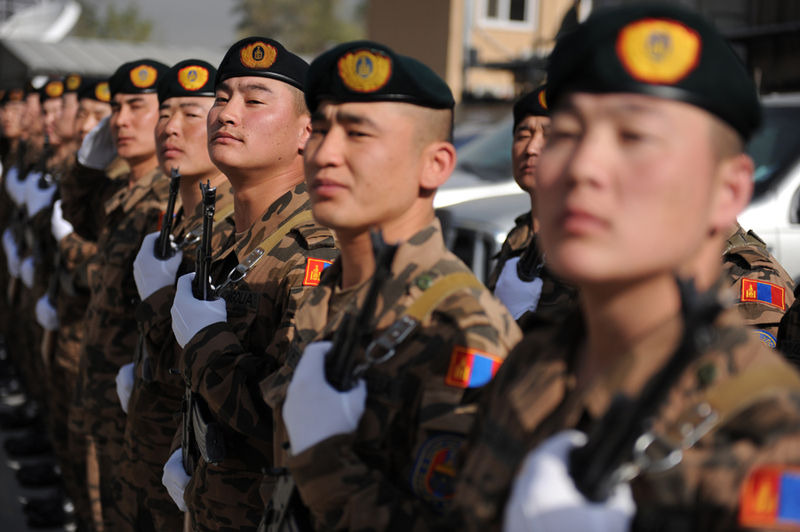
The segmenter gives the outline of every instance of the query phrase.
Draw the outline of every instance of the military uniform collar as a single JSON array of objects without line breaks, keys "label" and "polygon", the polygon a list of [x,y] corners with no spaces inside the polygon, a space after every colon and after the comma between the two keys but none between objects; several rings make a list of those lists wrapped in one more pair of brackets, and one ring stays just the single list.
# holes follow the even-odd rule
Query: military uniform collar
[{"label": "military uniform collar", "polygon": [[[109,214],[118,208],[122,208],[123,212],[128,212],[134,208],[138,203],[152,191],[159,198],[167,199],[169,184],[168,179],[161,179],[165,176],[157,166],[152,171],[138,179],[131,188],[124,186],[113,195],[105,204],[105,213]],[[120,178],[125,182],[125,178]]]}]

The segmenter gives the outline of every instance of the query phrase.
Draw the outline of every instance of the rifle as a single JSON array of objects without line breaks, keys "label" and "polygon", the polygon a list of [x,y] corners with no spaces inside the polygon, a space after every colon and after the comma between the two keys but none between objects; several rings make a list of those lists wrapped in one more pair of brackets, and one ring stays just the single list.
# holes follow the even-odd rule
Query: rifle
[{"label": "rifle", "polygon": [[175,255],[175,248],[171,242],[171,235],[176,201],[178,193],[180,178],[180,174],[177,168],[172,168],[171,171],[168,200],[166,210],[162,222],[159,236],[154,245],[154,256],[160,260],[165,260]]},{"label": "rifle", "polygon": [[684,329],[681,340],[675,352],[665,366],[649,380],[638,398],[634,399],[619,394],[613,398],[610,408],[590,433],[587,445],[571,451],[569,469],[576,486],[587,499],[597,502],[606,500],[614,486],[624,477],[622,467],[630,462],[634,446],[639,439],[646,431],[646,424],[657,412],[667,397],[671,387],[694,359],[713,339],[713,322],[723,308],[714,290],[698,293],[692,280],[676,279],[681,299],[681,313],[683,317]]},{"label": "rifle", "polygon": [[398,246],[394,245],[389,245],[384,241],[381,230],[370,230],[370,235],[375,263],[375,271],[362,307],[358,314],[350,313],[345,314],[342,323],[336,333],[330,353],[326,356],[325,367],[326,379],[335,388],[340,391],[346,391],[352,389],[356,384],[358,376],[355,370],[356,361],[355,356],[357,349],[366,346],[366,341],[371,337],[373,326],[367,326],[373,322],[373,316],[379,293],[386,280],[391,277],[391,265]]},{"label": "rifle", "polygon": [[203,215],[203,231],[200,244],[198,248],[197,255],[195,275],[192,286],[193,295],[200,300],[212,300],[216,299],[215,291],[210,278],[210,268],[212,255],[211,242],[214,217],[215,211],[216,191],[216,187],[210,187],[210,181],[205,184],[199,183],[202,193]]}]

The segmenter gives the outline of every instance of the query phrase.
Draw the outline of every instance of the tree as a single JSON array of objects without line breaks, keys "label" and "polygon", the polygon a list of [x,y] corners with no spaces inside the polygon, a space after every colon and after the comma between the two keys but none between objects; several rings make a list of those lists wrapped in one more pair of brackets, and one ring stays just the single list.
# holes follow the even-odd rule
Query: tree
[{"label": "tree", "polygon": [[88,0],[78,0],[82,8],[81,16],[70,35],[78,37],[89,37],[105,39],[113,39],[138,42],[147,41],[150,37],[153,27],[153,20],[142,17],[138,7],[134,3],[124,8],[118,8],[111,4],[106,5],[105,12],[101,15],[97,6]]},{"label": "tree", "polygon": [[364,33],[363,24],[363,12],[364,0],[237,0],[234,11],[239,17],[237,28],[240,36],[262,35],[276,39],[296,53],[316,54],[336,43],[362,38]]}]

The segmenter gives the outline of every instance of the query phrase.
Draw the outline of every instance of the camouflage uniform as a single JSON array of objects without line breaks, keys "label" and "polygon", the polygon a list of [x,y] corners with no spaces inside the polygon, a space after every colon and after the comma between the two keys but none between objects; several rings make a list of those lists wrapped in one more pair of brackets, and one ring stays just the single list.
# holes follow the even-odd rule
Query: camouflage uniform
[{"label": "camouflage uniform", "polygon": [[73,224],[76,233],[97,243],[98,251],[88,264],[90,297],[84,325],[86,330],[80,365],[79,389],[76,395],[78,403],[83,410],[86,431],[97,445],[100,470],[100,485],[104,519],[112,530],[122,526],[116,511],[118,493],[113,486],[113,480],[120,473],[115,470],[122,458],[125,415],[119,404],[115,380],[119,367],[132,360],[138,335],[134,311],[138,298],[132,272],[132,264],[145,235],[157,230],[167,199],[169,182],[157,168],[129,186],[126,178],[112,180],[100,172],[79,166],[62,185],[64,217]]},{"label": "camouflage uniform", "polygon": [[[223,425],[226,457],[220,464],[210,464],[200,458],[184,495],[195,530],[255,530],[264,509],[259,490],[264,468],[271,467],[273,454],[272,427],[272,412],[261,400],[257,382],[281,367],[294,334],[294,314],[299,300],[313,284],[306,277],[308,265],[333,260],[337,254],[331,232],[310,221],[296,226],[248,272],[246,279],[221,293],[226,301],[228,321],[204,328],[185,346],[184,355],[186,384],[207,404],[214,419]],[[235,235],[235,242],[214,260],[211,269],[212,277],[218,287],[227,274],[267,237],[291,217],[299,213],[310,213],[310,203],[305,183],[301,183],[275,201],[247,232]]]},{"label": "camouflage uniform", "polygon": [[738,310],[747,324],[756,329],[759,335],[766,345],[775,349],[779,323],[786,310],[794,301],[794,283],[789,275],[767,249],[766,244],[752,231],[745,232],[738,224],[735,231],[727,240],[723,256],[726,276],[736,298]]},{"label": "camouflage uniform", "polygon": [[493,269],[488,276],[486,284],[490,291],[494,292],[496,284],[506,262],[510,259],[521,255],[528,246],[532,242],[534,234],[532,228],[532,213],[529,211],[515,218],[514,222],[514,226],[509,232],[499,251],[495,256],[496,262]]},{"label": "camouflage uniform", "polygon": [[[469,383],[467,353],[485,357],[498,365],[522,335],[504,306],[482,287],[462,287],[439,302],[412,336],[399,345],[391,359],[369,368],[364,376],[367,386],[366,410],[355,433],[334,436],[293,457],[283,450],[280,466],[286,463],[319,529],[380,530],[408,530],[413,519],[440,511],[452,494],[455,459],[473,423],[476,399],[483,383]],[[438,219],[434,221],[398,247],[391,269],[393,275],[379,291],[374,339],[400,318],[402,312],[441,276],[470,270],[445,247]],[[319,288],[303,304],[297,315],[298,339],[288,366],[275,378],[262,386],[275,413],[279,413],[289,378],[303,348],[312,340],[332,339],[346,312],[352,312],[365,299],[369,282],[343,292],[338,288],[342,273],[339,260],[326,271]],[[288,441],[282,422],[275,441]],[[363,361],[364,352],[355,355]]]},{"label": "camouflage uniform", "polygon": [[[481,406],[479,430],[474,434],[456,491],[451,526],[467,530],[498,530],[514,478],[529,451],[559,431],[574,428],[588,432],[605,411],[615,393],[638,393],[645,378],[654,371],[648,360],[666,361],[675,350],[683,324],[678,317],[668,320],[636,343],[630,352],[620,357],[617,365],[595,379],[585,389],[576,389],[578,356],[584,336],[581,316],[576,312],[563,323],[530,333],[512,352],[496,376]],[[800,390],[792,391],[777,387],[759,401],[749,403],[683,453],[683,459],[677,466],[662,473],[644,473],[631,483],[638,513],[632,530],[736,530],[741,485],[752,467],[763,464],[800,464]],[[705,399],[705,391],[772,364],[778,374],[792,371],[778,354],[764,347],[732,308],[722,313],[713,324],[716,335],[711,345],[683,372],[653,426],[655,432],[680,443],[679,416],[694,412]]]},{"label": "camouflage uniform", "polygon": [[[121,511],[129,525],[135,530],[178,530],[183,526],[184,515],[176,506],[161,482],[163,466],[171,454],[170,449],[176,428],[180,423],[181,405],[184,393],[183,381],[174,371],[180,366],[181,349],[172,336],[170,311],[176,288],[171,285],[157,291],[139,304],[136,313],[143,350],[137,349],[134,386],[129,401],[125,432],[123,474],[118,477],[121,493]],[[178,243],[190,232],[202,226],[203,207],[200,203],[192,216],[185,216],[183,210],[179,211],[173,233]],[[211,249],[221,249],[222,244],[233,234],[233,223],[231,217],[214,224]],[[217,188],[216,213],[223,214],[233,206],[232,189],[227,185]],[[194,270],[197,242],[182,249],[183,259],[178,271],[178,276]]]},{"label": "camouflage uniform", "polygon": [[785,313],[780,323],[777,338],[777,347],[795,366],[800,367],[800,297],[796,288],[795,296],[795,300]]}]

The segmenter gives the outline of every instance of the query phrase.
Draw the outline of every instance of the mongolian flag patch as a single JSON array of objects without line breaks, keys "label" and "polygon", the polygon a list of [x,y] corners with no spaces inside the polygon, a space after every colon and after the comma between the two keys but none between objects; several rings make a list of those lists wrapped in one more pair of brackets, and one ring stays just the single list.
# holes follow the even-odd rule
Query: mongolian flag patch
[{"label": "mongolian flag patch", "polygon": [[795,530],[800,526],[800,468],[780,466],[762,466],[751,472],[744,483],[740,493],[739,524],[744,527]]},{"label": "mongolian flag patch", "polygon": [[320,282],[322,272],[333,263],[322,259],[308,258],[307,261],[303,283],[304,286],[318,286]]},{"label": "mongolian flag patch", "polygon": [[463,388],[475,388],[483,386],[492,379],[502,363],[502,359],[494,355],[473,349],[460,346],[456,346],[452,352],[450,364],[445,380],[446,385]]},{"label": "mongolian flag patch", "polygon": [[784,288],[768,282],[749,279],[742,279],[741,294],[741,302],[761,302],[773,306],[782,310],[786,309],[785,300],[785,292]]}]

